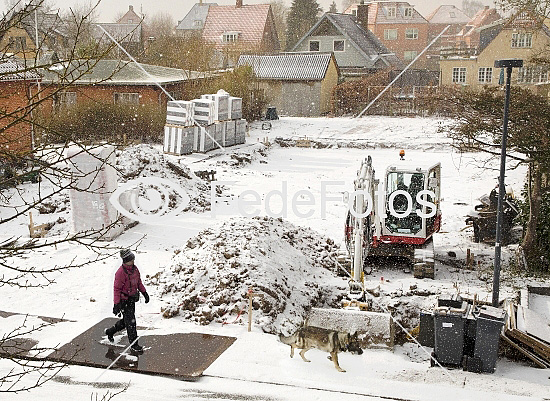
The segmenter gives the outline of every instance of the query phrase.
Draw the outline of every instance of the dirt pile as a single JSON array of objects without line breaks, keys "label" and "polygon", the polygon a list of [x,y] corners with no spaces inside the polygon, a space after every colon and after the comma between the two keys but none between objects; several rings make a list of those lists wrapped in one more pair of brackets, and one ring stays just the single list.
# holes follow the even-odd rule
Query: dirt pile
[{"label": "dirt pile", "polygon": [[165,318],[180,314],[184,319],[206,324],[213,322],[233,322],[239,314],[246,316],[247,294],[250,287],[262,296],[253,298],[254,323],[269,333],[290,333],[304,321],[305,316],[311,307],[337,306],[346,289],[346,282],[334,274],[337,248],[331,239],[322,236],[310,229],[298,227],[281,219],[258,217],[254,218],[235,218],[223,223],[220,227],[204,230],[182,247],[173,258],[171,266],[150,279],[150,283],[158,285],[165,306],[163,310]]}]

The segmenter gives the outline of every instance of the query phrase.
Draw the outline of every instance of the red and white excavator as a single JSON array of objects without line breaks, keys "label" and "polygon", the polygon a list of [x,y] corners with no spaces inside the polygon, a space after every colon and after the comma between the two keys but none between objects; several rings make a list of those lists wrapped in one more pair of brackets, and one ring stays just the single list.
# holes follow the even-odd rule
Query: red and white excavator
[{"label": "red and white excavator", "polygon": [[348,196],[349,209],[345,226],[345,241],[351,260],[352,269],[349,292],[350,299],[361,299],[364,295],[364,274],[370,272],[367,260],[372,256],[398,256],[407,258],[414,266],[414,276],[420,278],[425,277],[434,278],[434,253],[432,237],[434,233],[439,231],[441,223],[440,198],[441,172],[440,163],[432,165],[407,161],[403,149],[398,162],[387,167],[382,181],[375,178],[375,173],[370,156],[363,161],[354,182],[354,192]]}]

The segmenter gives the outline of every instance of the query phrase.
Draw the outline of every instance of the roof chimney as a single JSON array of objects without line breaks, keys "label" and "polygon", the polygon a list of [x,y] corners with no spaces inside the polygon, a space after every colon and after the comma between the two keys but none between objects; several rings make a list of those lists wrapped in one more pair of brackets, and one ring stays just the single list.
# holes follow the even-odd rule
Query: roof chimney
[{"label": "roof chimney", "polygon": [[241,8],[243,5],[243,1],[241,0],[236,0],[236,8]]},{"label": "roof chimney", "polygon": [[133,9],[133,5],[129,5],[129,11],[135,11]]},{"label": "roof chimney", "polygon": [[366,30],[368,30],[368,8],[369,8],[368,4],[364,4],[364,0],[361,0],[360,4],[357,5],[357,15],[356,13],[357,23],[360,25]]}]

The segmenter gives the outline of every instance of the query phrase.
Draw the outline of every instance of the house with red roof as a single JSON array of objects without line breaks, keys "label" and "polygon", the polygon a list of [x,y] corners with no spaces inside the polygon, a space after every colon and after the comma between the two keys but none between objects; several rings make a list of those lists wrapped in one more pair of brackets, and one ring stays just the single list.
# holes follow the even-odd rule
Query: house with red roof
[{"label": "house with red roof", "polygon": [[463,28],[457,35],[456,41],[458,45],[470,48],[477,48],[480,43],[480,28],[490,24],[501,19],[500,15],[496,9],[485,5],[484,9],[478,11],[474,16]]},{"label": "house with red roof", "polygon": [[182,29],[187,29],[190,22],[197,25],[191,28],[199,29],[203,23],[201,34],[202,39],[212,44],[215,48],[217,60],[213,63],[219,67],[230,67],[235,65],[240,54],[244,53],[267,54],[280,51],[280,45],[270,4],[243,4],[243,0],[236,0],[235,5],[219,5],[211,3],[202,7],[193,7],[191,11],[198,15],[184,18],[178,26]]}]

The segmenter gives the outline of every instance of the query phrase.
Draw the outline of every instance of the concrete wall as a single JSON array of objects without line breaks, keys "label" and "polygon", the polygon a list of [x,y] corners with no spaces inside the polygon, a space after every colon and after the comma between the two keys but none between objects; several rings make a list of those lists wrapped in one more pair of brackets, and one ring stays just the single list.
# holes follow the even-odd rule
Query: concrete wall
[{"label": "concrete wall", "polygon": [[317,116],[321,115],[321,81],[315,81],[302,82],[296,81],[261,81],[260,88],[264,90],[268,98],[270,106],[276,106],[278,115],[298,116],[302,116],[306,117]]}]

